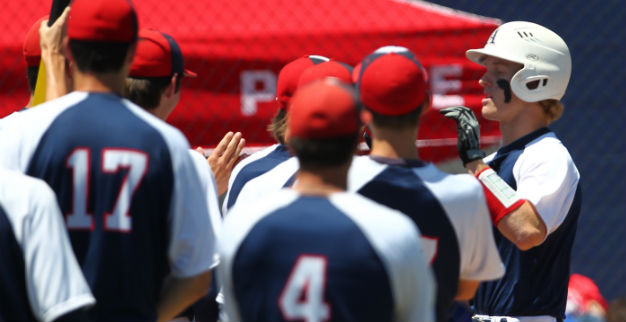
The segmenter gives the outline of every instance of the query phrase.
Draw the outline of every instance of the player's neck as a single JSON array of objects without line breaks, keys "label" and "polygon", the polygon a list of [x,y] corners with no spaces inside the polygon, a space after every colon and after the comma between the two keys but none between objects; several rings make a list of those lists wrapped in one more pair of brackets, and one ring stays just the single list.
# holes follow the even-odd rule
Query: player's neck
[{"label": "player's neck", "polygon": [[347,189],[347,173],[351,162],[345,165],[334,167],[328,167],[312,169],[299,169],[296,175],[295,183],[293,189],[303,195],[312,195],[327,196],[333,193],[344,191]]},{"label": "player's neck", "polygon": [[399,131],[383,129],[384,130],[376,129],[373,134],[372,143],[372,147],[370,155],[388,158],[397,158],[411,160],[418,160],[419,158],[415,142],[415,139],[417,135],[417,129],[413,130]]},{"label": "player's neck", "polygon": [[73,75],[74,91],[76,91],[107,93],[114,93],[120,96],[123,94],[124,83],[126,78],[124,74],[119,72],[115,72],[95,74],[82,72],[75,69]]},{"label": "player's neck", "polygon": [[508,121],[500,121],[500,130],[502,137],[502,145],[505,146],[537,130],[545,127],[549,125],[549,123],[543,112],[539,106],[529,107],[524,110],[525,111],[512,120]]}]

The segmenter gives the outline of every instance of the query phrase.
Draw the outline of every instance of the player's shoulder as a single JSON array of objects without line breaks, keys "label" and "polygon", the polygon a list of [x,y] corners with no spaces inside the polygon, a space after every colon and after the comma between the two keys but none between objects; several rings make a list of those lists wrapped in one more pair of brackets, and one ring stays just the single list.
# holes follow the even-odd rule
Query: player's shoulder
[{"label": "player's shoulder", "polygon": [[419,231],[411,219],[406,215],[399,211],[375,202],[356,193],[346,192],[332,194],[329,199],[333,205],[361,226],[371,227],[375,229],[379,229],[381,233],[387,232],[392,233],[387,237],[393,237],[392,235],[396,234],[396,237],[409,235],[414,236],[416,232],[419,236]]},{"label": "player's shoulder", "polygon": [[563,175],[567,177],[580,177],[579,172],[571,155],[568,150],[556,135],[553,132],[549,132],[528,143],[516,161],[513,171],[518,176],[522,173],[529,175],[535,173],[552,174],[558,177]]},{"label": "player's shoulder", "polygon": [[188,142],[183,133],[175,127],[163,121],[127,99],[122,99],[121,101],[133,114],[159,133],[171,148],[183,149],[187,150],[189,146]]},{"label": "player's shoulder", "polygon": [[273,145],[266,147],[263,148],[254,152],[239,162],[237,164],[233,169],[233,174],[237,174],[240,170],[248,165],[265,157],[271,153],[277,148],[278,148],[279,144],[273,144]]},{"label": "player's shoulder", "polygon": [[208,169],[209,165],[207,159],[200,153],[191,149],[188,150],[190,156],[192,160],[196,166],[197,169]]},{"label": "player's shoulder", "polygon": [[431,163],[429,163],[422,167],[414,168],[414,171],[426,185],[442,193],[449,198],[469,198],[471,199],[476,197],[482,195],[482,188],[478,180],[472,175],[463,173],[459,174],[452,174],[444,172]]},{"label": "player's shoulder", "polygon": [[[88,93],[84,92],[72,92],[58,98],[43,103],[34,108],[29,108],[12,114],[2,120],[2,127],[16,127],[22,129],[48,127],[45,125],[52,122],[60,113],[84,100],[88,97]],[[28,131],[23,132],[28,134]]]},{"label": "player's shoulder", "polygon": [[255,220],[252,218],[258,218],[266,216],[279,209],[288,205],[298,198],[298,194],[294,191],[290,189],[282,189],[249,203],[236,203],[229,212],[224,221],[225,226],[230,225],[229,222]]},{"label": "player's shoulder", "polygon": [[277,210],[287,206],[298,198],[298,194],[294,191],[290,189],[284,189],[269,195],[252,203],[236,203],[224,218],[221,235],[220,246],[221,252],[229,253],[234,251],[239,244],[245,237],[250,230],[262,219],[270,215]]},{"label": "player's shoulder", "polygon": [[36,213],[32,210],[36,207],[56,207],[56,198],[52,190],[43,180],[25,175],[20,172],[6,169],[0,167],[0,178],[3,178],[0,182],[0,200],[4,210],[10,213],[14,216],[30,216]]},{"label": "player's shoulder", "polygon": [[535,159],[535,158],[547,161],[553,160],[559,162],[567,161],[571,160],[571,156],[568,150],[562,142],[556,135],[554,132],[548,132],[530,142],[526,145],[522,154],[523,157],[529,159]]}]

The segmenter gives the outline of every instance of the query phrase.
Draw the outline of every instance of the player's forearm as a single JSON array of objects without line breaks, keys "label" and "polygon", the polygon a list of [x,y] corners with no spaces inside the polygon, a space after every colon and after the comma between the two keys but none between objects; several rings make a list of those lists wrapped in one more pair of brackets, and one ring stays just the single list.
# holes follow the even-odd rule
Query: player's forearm
[{"label": "player's forearm", "polygon": [[547,232],[545,225],[529,201],[525,201],[523,205],[507,215],[501,220],[497,226],[498,230],[521,250],[525,251],[541,244],[545,238]]},{"label": "player's forearm", "polygon": [[172,319],[208,292],[211,281],[211,270],[201,274],[187,278],[180,278],[168,277],[165,282],[157,308],[157,321],[167,321]]},{"label": "player's forearm", "polygon": [[42,58],[46,67],[46,101],[48,101],[63,96],[69,92],[69,87],[66,81],[67,77],[67,72],[65,58],[63,54],[59,52],[49,51],[51,52],[42,52]]},{"label": "player's forearm", "polygon": [[[540,244],[545,239],[546,231],[545,225],[529,201],[517,197],[514,190],[495,173],[488,174],[484,171],[489,170],[489,166],[481,160],[475,160],[464,165],[469,173],[479,178],[484,189],[491,217],[494,224],[504,236],[516,245],[520,250],[527,250]],[[482,172],[490,178],[483,177]]]}]

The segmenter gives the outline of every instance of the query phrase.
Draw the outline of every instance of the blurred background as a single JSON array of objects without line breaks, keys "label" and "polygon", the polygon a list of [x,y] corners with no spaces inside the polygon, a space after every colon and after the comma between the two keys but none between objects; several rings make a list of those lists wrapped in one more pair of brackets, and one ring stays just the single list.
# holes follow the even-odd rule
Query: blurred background
[{"label": "blurred background", "polygon": [[[483,92],[477,83],[483,68],[465,60],[465,49],[482,47],[493,30],[504,21],[525,20],[544,25],[559,34],[569,46],[573,59],[573,73],[564,102],[566,109],[563,117],[551,126],[569,149],[582,175],[583,207],[572,257],[572,271],[591,278],[608,301],[624,295],[626,290],[626,3],[622,0],[589,1],[581,0],[522,1],[458,0],[411,1],[407,0],[219,0],[203,1],[181,0],[134,0],[141,27],[151,27],[171,34],[180,44],[188,68],[198,73],[198,79],[184,79],[181,102],[167,121],[183,131],[192,145],[211,148],[228,131],[241,131],[252,149],[274,143],[266,128],[276,109],[274,99],[276,76],[284,64],[303,55],[320,54],[354,65],[367,54],[383,45],[404,45],[415,52],[429,73],[431,90],[434,95],[433,106],[423,117],[417,142],[422,159],[435,162],[449,172],[459,171],[461,165],[456,156],[456,129],[454,123],[441,117],[437,109],[457,105],[466,105],[478,112]],[[26,32],[36,20],[49,12],[51,0],[5,1],[1,14],[3,30],[0,37],[0,117],[20,109],[27,103],[26,65],[22,55],[22,45]],[[483,146],[490,151],[496,149],[499,141],[497,124],[480,119]]]}]

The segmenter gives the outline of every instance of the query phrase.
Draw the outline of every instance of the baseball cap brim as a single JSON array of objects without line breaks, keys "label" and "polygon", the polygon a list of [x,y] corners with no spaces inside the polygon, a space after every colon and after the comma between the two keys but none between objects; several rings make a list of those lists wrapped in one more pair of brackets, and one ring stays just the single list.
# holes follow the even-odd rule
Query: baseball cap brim
[{"label": "baseball cap brim", "polygon": [[183,74],[186,77],[195,78],[197,77],[197,73],[194,72],[190,70],[185,68]]}]

